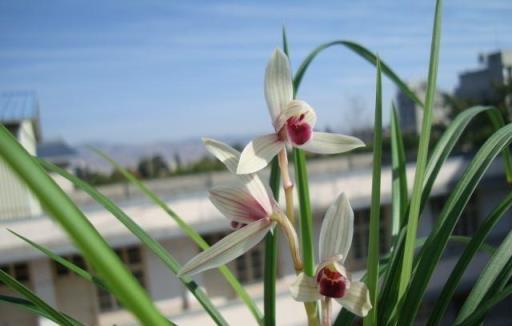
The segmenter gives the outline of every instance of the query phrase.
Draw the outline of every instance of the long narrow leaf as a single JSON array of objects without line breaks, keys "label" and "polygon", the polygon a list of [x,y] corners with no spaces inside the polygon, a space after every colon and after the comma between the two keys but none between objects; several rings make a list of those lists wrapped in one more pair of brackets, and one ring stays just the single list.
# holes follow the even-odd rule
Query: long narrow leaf
[{"label": "long narrow leaf", "polygon": [[47,248],[34,242],[15,232],[11,230],[7,230],[30,245],[43,253],[51,259],[62,265],[84,279],[95,284],[95,285],[104,289],[108,290],[106,286],[102,280],[76,265],[70,261],[54,253]]},{"label": "long narrow leaf", "polygon": [[[56,323],[58,323],[58,321],[54,319],[54,317],[30,301],[22,298],[15,297],[4,295],[0,295],[0,302],[13,305],[36,315],[43,317]],[[65,318],[75,326],[83,326],[82,323],[66,314],[61,313]]]},{"label": "long narrow leaf", "polygon": [[[181,266],[168,252],[160,243],[152,238],[137,224],[116,205],[108,198],[99,192],[91,186],[77,177],[68,173],[67,171],[51,163],[41,160],[41,164],[50,171],[57,173],[72,182],[75,186],[84,191],[105,208],[124,225],[166,265],[175,275],[180,271]],[[207,312],[218,325],[227,325],[227,323],[219,312],[211,302],[209,298],[190,277],[180,277],[180,281],[187,287]]]},{"label": "long narrow leaf", "polygon": [[[91,149],[101,157],[108,162],[130,182],[138,188],[146,196],[165,212],[175,221],[182,231],[202,249],[204,250],[210,247],[200,234],[193,228],[189,225],[177,214],[162,200],[141,181],[123,167],[116,162],[106,154],[96,149]],[[263,321],[263,317],[258,307],[240,283],[229,269],[225,266],[218,267],[218,269],[236,293],[246,305],[249,309],[259,324]]]},{"label": "long narrow leaf", "polygon": [[414,248],[420,210],[423,183],[425,178],[425,174],[430,136],[433,104],[436,91],[436,85],[439,56],[439,52],[441,33],[442,0],[437,0],[436,5],[430,57],[428,81],[425,104],[422,120],[422,126],[420,136],[415,175],[409,215],[407,222],[407,228],[401,274],[400,272],[399,299],[403,295],[410,280],[413,262]]},{"label": "long narrow leaf", "polygon": [[402,226],[405,225],[405,216],[408,199],[408,191],[406,169],[406,160],[401,128],[396,108],[393,103],[391,114],[391,121],[390,125],[391,131],[391,145],[392,167],[392,236],[396,238]]},{"label": "long narrow leaf", "polygon": [[45,313],[50,319],[55,321],[61,325],[70,326],[77,325],[74,323],[63,314],[58,311],[49,305],[42,299],[27,288],[7,273],[0,269],[0,282],[1,282],[21,295],[31,302],[37,308]]},{"label": "long narrow leaf", "polygon": [[462,277],[467,267],[476,253],[483,244],[489,233],[505,214],[512,206],[512,193],[510,193],[504,199],[489,215],[482,223],[463,252],[445,284],[432,311],[432,313],[427,325],[437,325],[445,312]]},{"label": "long narrow leaf", "polygon": [[368,279],[367,284],[369,291],[372,308],[364,320],[364,325],[376,325],[378,308],[377,306],[378,288],[379,262],[380,213],[381,181],[382,147],[382,95],[381,72],[381,68],[378,57],[377,60],[376,89],[375,117],[374,122],[373,162],[372,185],[370,214],[369,231],[368,256],[367,264],[368,274]]},{"label": "long narrow leaf", "polygon": [[466,319],[455,325],[460,326],[464,326],[479,325],[479,322],[484,315],[494,306],[503,300],[512,295],[512,285],[510,285],[503,290],[503,291],[493,295],[480,306],[470,315]]},{"label": "long narrow leaf", "polygon": [[[277,268],[277,242],[278,228],[275,228],[273,232],[268,233],[265,240],[265,259],[264,282],[264,324],[267,326],[275,325],[276,321],[276,307],[275,303],[276,293],[275,287]],[[278,202],[279,196],[280,172],[277,157],[272,160],[270,179],[269,184],[274,197]]]},{"label": "long narrow leaf", "polygon": [[[494,108],[492,107],[476,106],[465,110],[459,114],[457,116],[450,124],[437,143],[433,150],[425,171],[425,181],[423,185],[421,207],[424,207],[429,197],[435,181],[443,165],[464,132],[466,131],[469,124],[476,116],[484,112],[489,112],[493,116],[500,113]],[[503,121],[501,124],[497,123],[494,124],[497,130],[504,126]]]},{"label": "long narrow leaf", "polygon": [[413,319],[419,306],[422,297],[434,270],[438,263],[449,238],[458,220],[476,187],[486,171],[495,158],[512,140],[512,123],[499,130],[490,137],[477,153],[454,188],[437,220],[432,232],[419,254],[420,259],[403,305],[400,315],[400,323],[409,324]]},{"label": "long narrow leaf", "polygon": [[482,304],[482,300],[498,276],[507,264],[507,262],[512,258],[512,230],[503,241],[495,253],[491,258],[477,280],[464,304],[459,312],[455,322],[456,324],[460,323],[466,319]]},{"label": "long narrow leaf", "polygon": [[81,251],[85,258],[104,280],[108,287],[125,308],[132,312],[143,325],[168,325],[168,321],[160,313],[146,293],[131,274],[123,265],[117,256],[84,215],[69,198],[44,171],[33,157],[22,148],[16,140],[4,126],[0,125],[0,155],[5,161],[20,177],[32,191],[46,210],[62,227]]},{"label": "long narrow leaf", "polygon": [[[360,56],[370,63],[376,66],[377,58],[372,52],[363,46],[354,42],[346,40],[338,40],[320,45],[309,54],[303,61],[299,67],[294,77],[294,87],[295,93],[297,93],[305,73],[309,66],[316,57],[319,54],[324,50],[336,45],[346,47]],[[382,72],[392,81],[393,81],[398,88],[418,105],[422,108],[424,106],[422,101],[417,96],[398,76],[386,63],[381,60],[380,61]]]}]

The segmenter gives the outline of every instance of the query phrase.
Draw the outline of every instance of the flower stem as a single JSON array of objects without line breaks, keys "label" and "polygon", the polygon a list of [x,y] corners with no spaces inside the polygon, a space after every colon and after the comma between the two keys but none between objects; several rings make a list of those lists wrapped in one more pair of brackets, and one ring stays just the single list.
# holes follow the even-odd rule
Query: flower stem
[{"label": "flower stem", "polygon": [[281,172],[283,184],[283,188],[285,193],[286,206],[286,210],[287,216],[293,225],[295,225],[294,209],[293,198],[293,184],[289,175],[288,162],[286,147],[282,147],[284,148],[279,152],[278,157],[279,164]]},{"label": "flower stem", "polygon": [[331,298],[327,297],[323,297],[325,298],[322,301],[322,326],[330,326],[331,324]]},{"label": "flower stem", "polygon": [[298,238],[294,228],[289,219],[282,213],[272,214],[271,219],[276,222],[277,222],[286,237],[288,241],[291,255],[296,273],[303,271],[303,264],[299,249]]}]

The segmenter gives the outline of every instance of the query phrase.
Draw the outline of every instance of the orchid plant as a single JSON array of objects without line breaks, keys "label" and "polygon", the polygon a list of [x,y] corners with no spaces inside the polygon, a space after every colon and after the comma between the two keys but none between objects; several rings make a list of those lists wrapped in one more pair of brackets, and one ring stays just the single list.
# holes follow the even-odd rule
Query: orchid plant
[{"label": "orchid plant", "polygon": [[[299,273],[299,278],[307,283],[307,278],[302,272],[303,266],[298,244],[298,238],[293,225],[293,206],[291,192],[292,183],[289,177],[286,144],[313,152],[327,154],[342,153],[365,145],[362,141],[354,137],[312,131],[316,121],[316,113],[305,101],[293,100],[293,90],[290,67],[287,57],[281,50],[275,49],[267,66],[265,77],[265,96],[276,133],[260,137],[250,142],[241,153],[221,142],[209,138],[202,139],[208,151],[225,164],[229,171],[240,174],[236,183],[211,189],[209,198],[219,211],[231,221],[231,226],[237,230],[199,254],[184,265],[178,275],[191,275],[209,269],[217,267],[235,259],[249,250],[262,240],[264,236],[278,224],[287,237],[295,269]],[[341,300],[347,290],[346,304],[352,309],[367,309],[372,306],[367,301],[365,307],[354,306],[354,296],[358,301],[361,294],[368,298],[368,293],[361,290],[356,294],[350,291],[350,281],[346,271],[339,275],[336,268],[342,269],[342,265],[336,264],[336,260],[342,260],[336,254],[326,260],[318,275],[321,284],[325,284],[327,278],[339,286],[343,286],[343,293],[338,293],[336,297]],[[265,167],[278,153],[281,172],[284,178],[283,184],[286,195],[288,217],[280,208],[276,201],[255,173]],[[329,216],[336,214],[336,207],[328,210],[329,218],[325,221],[333,221],[332,225],[342,225],[342,232],[350,231],[350,239],[343,239],[345,247],[341,248],[346,256],[350,244],[353,226],[348,223],[336,223],[337,219],[354,221],[344,215],[348,213],[343,210],[341,216]],[[324,249],[336,247],[338,242],[335,235],[321,237],[321,241],[331,241],[322,245]],[[314,301],[319,298],[298,296],[298,301]],[[341,196],[338,204],[350,207],[345,196]],[[329,311],[324,316],[324,325],[329,323]],[[362,288],[359,283],[354,283],[353,290]],[[303,292],[300,283],[298,293]],[[327,310],[329,301],[325,300]],[[306,309],[307,314],[311,314],[310,310]]]},{"label": "orchid plant", "polygon": [[[429,144],[439,56],[442,7],[441,0],[436,3],[426,96],[423,102],[389,66],[362,45],[346,40],[335,41],[321,45],[308,55],[293,76],[287,54],[288,45],[283,32],[283,50],[274,50],[265,71],[264,92],[274,131],[251,141],[241,153],[224,143],[208,138],[203,139],[206,149],[224,164],[233,175],[234,182],[209,189],[209,200],[227,219],[234,231],[210,247],[201,235],[138,179],[106,155],[99,153],[174,220],[181,230],[203,250],[183,266],[164,248],[113,202],[92,186],[61,168],[43,160],[37,160],[27,153],[6,128],[0,125],[0,158],[24,181],[48,212],[70,237],[97,275],[76,265],[44,247],[14,232],[19,238],[96,286],[112,293],[142,325],[161,326],[175,324],[165,317],[85,215],[46,172],[57,173],[91,196],[124,225],[173,273],[192,294],[217,325],[229,325],[205,291],[189,276],[217,267],[238,296],[248,308],[259,325],[272,326],[276,325],[276,236],[282,233],[286,237],[296,273],[290,287],[290,296],[304,304],[308,325],[351,325],[355,318],[362,318],[365,326],[414,324],[425,293],[464,209],[494,159],[502,153],[508,183],[512,183],[512,158],[509,147],[512,140],[512,127],[499,110],[489,106],[468,108],[455,118],[429,154]],[[376,94],[373,147],[373,166],[366,275],[359,280],[352,278],[347,258],[353,237],[354,214],[349,201],[350,189],[345,189],[328,208],[321,225],[318,247],[320,261],[316,264],[314,255],[312,206],[310,202],[307,166],[304,151],[322,154],[342,153],[364,146],[362,141],[354,137],[313,131],[317,113],[304,101],[295,99],[295,93],[308,67],[318,54],[334,46],[346,47],[376,67]],[[481,325],[492,307],[512,294],[512,230],[498,247],[484,246],[489,233],[512,206],[512,194],[508,193],[483,221],[472,238],[457,236],[467,244],[437,298],[427,325],[436,326],[445,323],[457,325]],[[382,152],[382,96],[381,73],[385,75],[423,111],[412,193],[408,187],[404,145],[396,111],[392,110],[390,131],[393,180],[392,185],[392,244],[383,258],[379,247]],[[418,222],[440,170],[463,133],[474,118],[485,112],[495,130],[474,156],[453,189],[432,231],[423,242],[417,241]],[[246,252],[265,238],[264,293],[264,313],[225,264]],[[0,295],[0,303],[13,304],[61,325],[71,326],[82,325],[79,321],[48,303],[0,268],[0,281],[23,298]],[[485,249],[492,255],[453,321],[445,314],[465,271],[478,251]],[[272,162],[270,189],[257,173]],[[288,169],[288,148],[293,151],[296,191]],[[286,208],[282,210],[278,200],[280,178],[284,191]],[[339,303],[343,308],[333,322],[332,301]],[[317,315],[321,304],[321,318]]]}]

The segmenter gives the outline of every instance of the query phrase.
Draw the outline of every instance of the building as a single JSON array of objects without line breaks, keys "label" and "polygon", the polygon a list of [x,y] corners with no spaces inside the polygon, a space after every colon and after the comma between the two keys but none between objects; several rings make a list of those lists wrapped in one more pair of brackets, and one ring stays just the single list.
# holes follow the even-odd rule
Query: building
[{"label": "building", "polygon": [[[399,89],[396,95],[396,103],[398,111],[401,129],[405,133],[419,134],[421,129],[423,113],[423,108],[418,105]],[[437,90],[436,92],[432,109],[432,125],[445,126],[450,122],[449,113],[449,109],[441,91]],[[422,82],[412,83],[408,87],[423,101],[425,100],[427,87],[427,83],[423,80]]]},{"label": "building", "polygon": [[[39,121],[39,107],[35,94],[28,92],[12,92],[0,94],[0,121],[18,140],[23,147],[32,155],[36,155],[37,145],[41,139],[41,135]],[[0,220],[27,218],[42,215],[42,210],[38,202],[17,176],[12,173],[7,165],[0,161]]]},{"label": "building", "polygon": [[512,50],[502,50],[485,55],[481,54],[479,57],[480,68],[473,70],[464,72],[459,75],[459,83],[455,91],[455,97],[460,99],[473,101],[478,103],[485,104],[492,103],[496,98],[497,95],[496,88],[508,83],[512,80]]}]

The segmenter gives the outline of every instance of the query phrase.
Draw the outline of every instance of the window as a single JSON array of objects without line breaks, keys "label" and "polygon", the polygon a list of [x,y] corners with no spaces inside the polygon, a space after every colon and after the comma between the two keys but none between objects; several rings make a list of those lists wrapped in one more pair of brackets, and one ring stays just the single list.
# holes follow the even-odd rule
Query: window
[{"label": "window", "polygon": [[[141,252],[140,247],[134,246],[132,247],[122,248],[115,250],[116,253],[122,261],[132,273],[137,280],[144,289],[146,284],[145,279],[144,266]],[[101,312],[111,311],[116,310],[122,308],[121,304],[117,301],[113,295],[107,291],[99,287],[97,289],[99,308]]]},{"label": "window", "polygon": [[[73,255],[62,257],[69,261],[81,268],[87,271],[87,267],[85,261],[82,256],[76,254],[74,255]],[[68,276],[72,274],[72,272],[67,268],[61,264],[55,261],[54,262],[54,269],[57,276],[60,277]]]},{"label": "window", "polygon": [[[354,215],[354,232],[351,253],[356,260],[366,261],[368,253],[369,231],[370,208],[363,209],[355,210]],[[389,207],[381,207],[380,218],[380,223],[379,246],[381,254],[385,254],[389,249],[391,237],[391,225],[390,220]]]},{"label": "window", "polygon": [[30,276],[29,267],[27,263],[15,263],[13,264],[6,265],[2,265],[1,264],[0,269],[13,277],[18,281],[24,283],[26,283],[30,281]]}]

